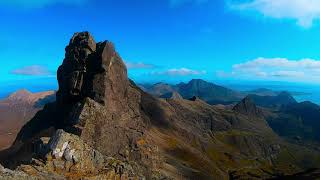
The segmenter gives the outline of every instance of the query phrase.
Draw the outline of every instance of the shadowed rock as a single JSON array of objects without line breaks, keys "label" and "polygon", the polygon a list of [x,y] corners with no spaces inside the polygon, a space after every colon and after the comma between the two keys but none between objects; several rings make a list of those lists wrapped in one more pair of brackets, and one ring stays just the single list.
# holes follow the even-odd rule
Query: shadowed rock
[{"label": "shadowed rock", "polygon": [[57,102],[63,117],[65,125],[66,124],[72,125],[78,123],[76,119],[77,114],[69,114],[75,109],[80,109],[83,105],[79,103],[87,97],[103,105],[106,105],[108,109],[116,111],[123,108],[124,101],[126,100],[129,82],[127,76],[127,70],[124,63],[115,50],[113,44],[107,41],[96,43],[91,35],[87,32],[77,33],[71,39],[69,44],[66,48],[66,55],[62,65],[59,68],[57,73],[59,86],[59,90],[57,93]]},{"label": "shadowed rock", "polygon": [[248,115],[250,117],[257,117],[262,115],[262,113],[261,111],[249,97],[246,97],[239,103],[233,107],[233,110],[241,114]]}]

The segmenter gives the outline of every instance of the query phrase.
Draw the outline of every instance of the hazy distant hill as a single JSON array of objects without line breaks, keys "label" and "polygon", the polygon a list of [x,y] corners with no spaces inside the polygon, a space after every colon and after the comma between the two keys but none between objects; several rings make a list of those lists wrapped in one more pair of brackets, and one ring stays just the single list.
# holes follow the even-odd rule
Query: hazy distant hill
[{"label": "hazy distant hill", "polygon": [[249,94],[253,94],[261,96],[277,96],[280,92],[275,91],[270,89],[264,88],[259,88],[257,89],[256,89],[248,91],[244,91],[243,93]]},{"label": "hazy distant hill", "polygon": [[193,96],[196,96],[205,101],[210,103],[211,102],[219,102],[217,101],[224,102],[230,102],[237,101],[241,100],[242,97],[240,93],[222,86],[216,85],[212,83],[199,79],[194,79],[192,80],[186,84],[185,83],[181,83],[177,85],[178,92],[185,98],[189,98]]},{"label": "hazy distant hill", "polygon": [[11,95],[7,98],[0,101],[0,149],[6,148],[12,143],[21,127],[29,120],[34,116],[36,112],[40,110],[46,103],[51,102],[55,100],[55,95],[54,91],[43,92],[39,93],[32,93],[26,90],[21,90],[11,94]]},{"label": "hazy distant hill", "polygon": [[161,83],[157,83],[148,87],[149,86],[145,87],[145,89],[146,91],[156,96],[162,96],[162,95],[170,93],[177,92],[177,90],[175,86],[174,85],[166,84],[168,83],[163,83],[159,82]]},{"label": "hazy distant hill", "polygon": [[[276,96],[282,93],[284,91],[276,91],[271,89],[265,88],[257,88],[259,89],[255,89],[248,91],[242,91],[243,94],[248,94],[246,95],[253,94],[260,96]],[[292,91],[287,91],[290,95],[294,96],[307,95],[311,93],[300,92]]]},{"label": "hazy distant hill", "polygon": [[182,82],[178,84],[174,85],[162,82],[154,84],[140,84],[139,87],[146,92],[158,97],[166,98],[172,94],[180,94],[184,99],[188,99],[194,96],[198,97],[203,100],[210,104],[222,104],[226,105],[238,103],[242,99],[249,95],[250,97],[257,105],[265,107],[272,107],[270,108],[278,107],[292,103],[296,102],[292,96],[295,95],[304,95],[308,93],[299,92],[277,91],[265,88],[254,89],[249,91],[239,91],[235,90],[222,86],[200,79],[194,79],[186,83]]},{"label": "hazy distant hill", "polygon": [[248,96],[259,106],[273,108],[278,108],[286,105],[298,103],[297,102],[288,92],[282,92],[275,96],[261,96],[253,94],[249,95]]},{"label": "hazy distant hill", "polygon": [[180,83],[176,85],[172,85],[164,83],[158,83],[151,86],[144,86],[142,85],[147,92],[154,95],[158,97],[166,97],[166,95],[171,94],[175,92],[181,95],[183,98],[188,99],[194,96],[198,97],[203,100],[211,104],[228,104],[240,101],[243,96],[240,92],[235,91],[200,79],[194,79],[186,83]]}]

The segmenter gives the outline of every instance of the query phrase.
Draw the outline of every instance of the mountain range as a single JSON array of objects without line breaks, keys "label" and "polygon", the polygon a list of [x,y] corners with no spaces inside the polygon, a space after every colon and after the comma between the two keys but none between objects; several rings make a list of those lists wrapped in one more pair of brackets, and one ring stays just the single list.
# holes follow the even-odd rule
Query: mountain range
[{"label": "mountain range", "polygon": [[200,79],[193,79],[186,83],[182,82],[178,84],[174,85],[166,83],[161,82],[154,84],[139,84],[139,87],[145,91],[157,97],[164,98],[170,98],[172,94],[180,94],[184,99],[188,99],[194,96],[198,97],[203,100],[212,105],[219,104],[227,105],[230,104],[234,104],[238,102],[247,96],[254,100],[257,105],[262,106],[271,105],[275,106],[279,106],[289,104],[287,103],[295,102],[293,95],[302,95],[307,93],[299,92],[277,91],[265,88],[261,88],[255,89],[248,91],[240,91],[232,89],[222,86]]},{"label": "mountain range", "polygon": [[[308,171],[320,167],[320,150],[315,147],[292,141],[284,134],[280,133],[269,123],[276,120],[285,126],[286,121],[276,118],[282,114],[289,114],[300,118],[303,123],[316,123],[313,117],[317,116],[319,108],[309,103],[298,103],[293,101],[287,93],[281,93],[274,97],[264,96],[256,98],[201,80],[193,80],[186,84],[182,83],[173,86],[161,83],[150,87],[141,88],[128,78],[126,66],[110,41],[96,43],[89,32],[74,33],[66,49],[65,57],[57,72],[59,88],[53,99],[52,93],[45,96],[35,96],[25,93],[20,97],[30,100],[31,108],[41,108],[20,130],[11,146],[0,152],[0,179],[141,179],[265,179],[290,177],[312,177],[318,170]],[[22,99],[18,96],[10,99],[18,102]],[[230,105],[212,105],[217,102]]]},{"label": "mountain range", "polygon": [[240,101],[243,96],[240,92],[235,91],[200,79],[194,79],[186,83],[180,83],[176,85],[172,85],[164,83],[157,83],[153,85],[146,85],[140,84],[140,87],[149,93],[158,97],[171,97],[167,96],[175,92],[175,94],[180,94],[184,99],[188,99],[194,96],[198,97],[203,100],[211,104],[228,104]]}]

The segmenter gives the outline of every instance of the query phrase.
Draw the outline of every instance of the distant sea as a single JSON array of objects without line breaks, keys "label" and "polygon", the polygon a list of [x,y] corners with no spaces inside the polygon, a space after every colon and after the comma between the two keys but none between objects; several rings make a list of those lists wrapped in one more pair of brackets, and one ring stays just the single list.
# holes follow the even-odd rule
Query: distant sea
[{"label": "distant sea", "polygon": [[298,95],[294,95],[294,97],[298,102],[309,101],[310,101],[319,105],[320,105],[320,85],[303,84],[295,83],[282,83],[276,82],[278,83],[247,83],[231,84],[233,83],[222,84],[220,85],[225,85],[225,86],[239,91],[243,91],[252,90],[260,88],[265,88],[270,89],[276,91],[282,91],[295,92],[302,93]]}]

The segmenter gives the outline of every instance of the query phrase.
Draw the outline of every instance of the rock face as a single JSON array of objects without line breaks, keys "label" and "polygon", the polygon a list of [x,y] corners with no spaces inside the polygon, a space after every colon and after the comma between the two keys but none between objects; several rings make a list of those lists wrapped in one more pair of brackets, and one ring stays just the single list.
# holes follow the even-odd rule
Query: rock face
[{"label": "rock face", "polygon": [[[231,178],[262,179],[276,177],[278,173],[288,174],[304,168],[296,160],[294,150],[288,157],[285,150],[291,145],[283,143],[261,118],[249,117],[259,111],[245,99],[234,111],[214,107],[195,97],[190,100],[179,98],[159,99],[144,92],[128,79],[125,65],[111,43],[107,42],[96,43],[91,35],[87,32],[81,32],[74,35],[66,49],[66,56],[58,70],[59,89],[56,102],[50,103],[22,128],[11,148],[0,153],[0,159],[4,166],[16,170],[12,173],[22,172],[26,177],[52,179],[227,179]],[[315,155],[312,151],[307,156],[312,160]],[[281,157],[282,153],[286,158],[284,165]]]},{"label": "rock face", "polygon": [[245,97],[241,102],[234,106],[233,110],[242,114],[247,115],[251,117],[258,117],[262,115],[262,111],[258,108],[257,107],[254,102],[249,98],[251,97]]},{"label": "rock face", "polygon": [[58,70],[58,76],[59,90],[57,93],[57,103],[62,110],[67,109],[66,114],[64,114],[65,123],[70,124],[76,123],[73,118],[77,118],[69,116],[70,109],[75,108],[80,105],[78,103],[85,98],[88,97],[97,102],[106,106],[111,110],[116,111],[123,108],[123,104],[127,95],[129,82],[127,76],[127,70],[125,65],[115,50],[113,44],[107,41],[96,44],[92,36],[87,31],[82,33],[76,33],[71,39],[69,44],[66,48],[66,54],[63,63]]},{"label": "rock face", "polygon": [[[128,144],[132,143],[138,140],[142,133],[145,126],[141,117],[139,101],[141,94],[128,80],[126,66],[116,51],[112,43],[107,41],[96,43],[93,38],[87,31],[83,33],[75,33],[66,49],[66,56],[58,71],[59,90],[57,94],[57,109],[64,122],[60,122],[63,128],[70,132],[78,134],[88,144],[93,146],[104,154],[115,155],[119,155],[119,152],[128,151]],[[128,158],[126,153],[123,157]]]}]

